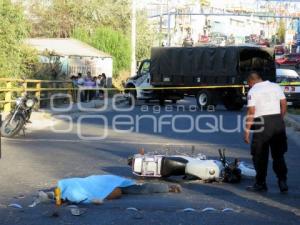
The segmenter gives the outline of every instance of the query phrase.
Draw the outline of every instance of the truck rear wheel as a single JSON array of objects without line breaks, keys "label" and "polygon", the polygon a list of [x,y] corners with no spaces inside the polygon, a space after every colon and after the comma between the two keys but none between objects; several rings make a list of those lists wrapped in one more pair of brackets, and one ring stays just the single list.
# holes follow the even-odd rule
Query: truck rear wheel
[{"label": "truck rear wheel", "polygon": [[196,98],[197,104],[199,108],[206,108],[210,105],[213,105],[213,100],[212,93],[210,91],[204,90],[202,90],[197,93]]}]

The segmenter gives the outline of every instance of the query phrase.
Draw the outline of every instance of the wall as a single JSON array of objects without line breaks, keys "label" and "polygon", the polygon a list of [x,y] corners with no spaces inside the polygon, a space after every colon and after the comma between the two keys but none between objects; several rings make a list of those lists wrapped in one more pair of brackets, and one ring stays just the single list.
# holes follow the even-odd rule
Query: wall
[{"label": "wall", "polygon": [[97,76],[103,73],[105,73],[108,78],[111,78],[112,76],[113,62],[112,58],[108,58],[90,57],[86,57],[70,56],[68,60],[68,73],[66,73],[70,76],[72,75],[76,75],[79,73],[83,73],[81,74],[86,75],[89,70],[93,76]]}]

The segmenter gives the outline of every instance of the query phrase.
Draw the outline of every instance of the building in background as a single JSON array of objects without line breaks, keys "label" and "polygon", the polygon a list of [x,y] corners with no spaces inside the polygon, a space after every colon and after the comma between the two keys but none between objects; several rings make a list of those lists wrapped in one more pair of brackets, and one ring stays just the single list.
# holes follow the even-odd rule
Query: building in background
[{"label": "building in background", "polygon": [[108,81],[111,80],[113,72],[113,60],[110,55],[88,45],[80,41],[73,39],[67,39],[45,38],[34,38],[30,39],[26,39],[25,42],[26,43],[39,51],[41,62],[45,63],[49,63],[47,57],[43,53],[50,52],[58,57],[61,64],[61,73],[68,77],[81,73],[85,76],[89,70],[93,76],[97,76],[100,74],[105,73],[108,79]]},{"label": "building in background", "polygon": [[[261,43],[268,42],[272,42],[276,43],[280,21],[283,19],[290,44],[294,44],[296,40],[297,24],[297,17],[300,18],[300,1],[258,0],[251,0],[247,1],[237,0],[203,0],[199,1],[185,0],[171,0],[153,1],[149,0],[144,7],[147,11],[149,17],[158,33],[160,33],[160,39],[156,45],[164,44],[174,46],[181,46],[186,38],[192,39],[195,44],[202,44],[208,42],[214,44],[222,44],[225,38],[227,43],[233,43],[227,40],[231,38],[236,44],[254,41]],[[294,32],[292,43],[290,42],[292,32]]]}]

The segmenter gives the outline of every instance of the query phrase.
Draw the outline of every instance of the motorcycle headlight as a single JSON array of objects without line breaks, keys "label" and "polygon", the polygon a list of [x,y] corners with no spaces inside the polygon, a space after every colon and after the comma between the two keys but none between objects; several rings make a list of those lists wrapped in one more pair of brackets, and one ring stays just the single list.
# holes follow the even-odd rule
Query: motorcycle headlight
[{"label": "motorcycle headlight", "polygon": [[20,97],[21,98],[17,98],[16,101],[16,105],[20,105],[22,102],[22,98]]},{"label": "motorcycle headlight", "polygon": [[26,107],[31,108],[33,107],[35,103],[34,100],[30,99],[29,98],[26,102]]},{"label": "motorcycle headlight", "polygon": [[211,175],[214,175],[215,174],[215,170],[211,168],[209,171],[210,176]]}]

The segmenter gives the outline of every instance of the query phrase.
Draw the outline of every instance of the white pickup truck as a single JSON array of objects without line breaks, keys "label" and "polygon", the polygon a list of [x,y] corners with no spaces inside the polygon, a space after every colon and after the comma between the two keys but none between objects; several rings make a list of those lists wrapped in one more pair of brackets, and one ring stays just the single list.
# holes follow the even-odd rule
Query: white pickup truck
[{"label": "white pickup truck", "polygon": [[296,71],[295,70],[287,69],[276,69],[276,82],[279,83],[283,90],[286,96],[287,100],[289,106],[298,107],[300,107],[300,77]]}]

